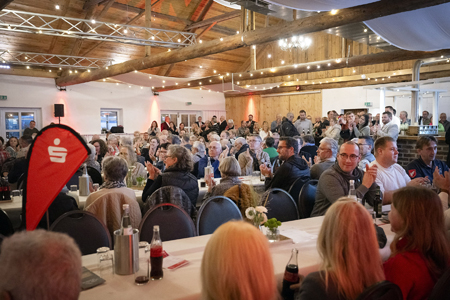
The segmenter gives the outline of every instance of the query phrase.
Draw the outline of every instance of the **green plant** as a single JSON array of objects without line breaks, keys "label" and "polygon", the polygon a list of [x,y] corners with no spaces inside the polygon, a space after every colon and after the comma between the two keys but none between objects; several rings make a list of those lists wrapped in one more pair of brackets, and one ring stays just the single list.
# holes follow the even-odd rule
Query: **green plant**
[{"label": "green plant", "polygon": [[272,218],[268,220],[264,223],[264,226],[269,228],[270,229],[278,228],[282,223],[275,218]]}]

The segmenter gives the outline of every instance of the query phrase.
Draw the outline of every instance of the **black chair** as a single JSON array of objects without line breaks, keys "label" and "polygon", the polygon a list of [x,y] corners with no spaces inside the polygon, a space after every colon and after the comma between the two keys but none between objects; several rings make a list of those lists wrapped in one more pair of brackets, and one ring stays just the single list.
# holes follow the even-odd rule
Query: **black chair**
[{"label": "black chair", "polygon": [[92,167],[88,166],[87,165],[87,170],[88,174],[91,178],[93,182],[94,183],[98,183],[96,184],[102,185],[103,184],[103,180],[100,172],[96,169]]},{"label": "black chair", "polygon": [[298,208],[300,219],[309,218],[311,215],[315,203],[315,199],[317,188],[318,180],[310,180],[304,184],[300,192],[298,199]]},{"label": "black chair", "polygon": [[96,216],[91,213],[84,211],[73,211],[65,213],[61,216],[51,225],[50,230],[52,231],[65,233],[72,237],[78,245],[82,254],[85,255],[95,253],[98,248],[105,246],[111,248],[111,237],[107,228]]},{"label": "black chair", "polygon": [[230,199],[226,197],[222,196],[216,196],[208,199],[203,203],[199,210],[197,220],[197,234],[200,235],[212,234],[219,226],[229,221],[234,220],[242,220],[242,216],[240,211],[236,204]]},{"label": "black chair", "polygon": [[[387,281],[381,281],[369,287],[355,299],[358,300],[402,300],[403,298],[402,293],[399,287],[395,284],[391,282]],[[440,298],[441,300],[446,298]]]},{"label": "black chair", "polygon": [[283,222],[295,220],[299,219],[299,215],[296,203],[288,193],[284,190],[276,188],[272,188],[265,192],[262,197],[263,206],[264,206],[268,209],[267,216],[268,219],[275,218],[279,221]]},{"label": "black chair", "polygon": [[2,243],[5,238],[4,236],[0,234],[0,247]]},{"label": "black chair", "polygon": [[17,190],[22,190],[23,188],[24,181],[26,174],[27,173],[23,173],[23,174],[19,176],[17,183]]},{"label": "black chair", "polygon": [[140,240],[143,241],[151,242],[153,235],[153,225],[159,225],[160,229],[160,237],[163,242],[173,240],[192,237],[196,236],[195,225],[190,217],[182,208],[170,203],[164,203],[158,205],[147,212],[143,218],[139,227],[140,236]]},{"label": "black chair", "polygon": [[5,211],[1,209],[0,210],[0,234],[6,237],[12,235],[14,232],[14,228],[12,223],[9,217]]},{"label": "black chair", "polygon": [[450,295],[450,267],[440,278],[435,285],[428,299],[429,300],[435,300],[448,299]]},{"label": "black chair", "polygon": [[152,209],[156,206],[163,203],[171,203],[185,210],[192,218],[196,216],[196,209],[193,205],[186,193],[180,188],[175,186],[165,186],[158,189],[147,199],[141,199],[145,201],[144,208],[144,213]]},{"label": "black chair", "polygon": [[298,199],[300,192],[303,186],[306,182],[310,180],[310,178],[308,177],[301,177],[297,179],[296,179],[294,183],[290,187],[288,192],[294,200],[295,201]]}]

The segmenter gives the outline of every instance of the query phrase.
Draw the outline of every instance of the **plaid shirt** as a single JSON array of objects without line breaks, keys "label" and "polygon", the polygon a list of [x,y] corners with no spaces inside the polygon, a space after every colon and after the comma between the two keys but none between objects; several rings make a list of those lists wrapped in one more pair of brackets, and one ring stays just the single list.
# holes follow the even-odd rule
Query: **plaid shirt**
[{"label": "plaid shirt", "polygon": [[10,158],[10,157],[9,153],[2,149],[0,149],[0,166],[2,166],[5,161],[9,158]]}]

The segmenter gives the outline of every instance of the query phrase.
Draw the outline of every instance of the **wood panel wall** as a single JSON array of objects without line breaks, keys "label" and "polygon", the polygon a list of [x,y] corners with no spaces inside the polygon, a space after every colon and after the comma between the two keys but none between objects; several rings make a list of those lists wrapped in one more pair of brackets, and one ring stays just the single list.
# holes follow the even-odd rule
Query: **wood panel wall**
[{"label": "wood panel wall", "polygon": [[253,114],[255,120],[262,124],[263,121],[268,121],[270,123],[276,119],[276,115],[279,113],[285,116],[289,112],[293,112],[295,116],[299,116],[299,112],[302,108],[313,118],[322,116],[322,93],[312,93],[310,94],[303,94],[276,96],[262,97],[260,95],[236,97],[226,97],[226,111],[227,119],[233,119],[239,127],[242,120],[248,120],[248,115]]},{"label": "wood panel wall", "polygon": [[[303,63],[342,58],[347,56],[348,47],[350,47],[350,57],[354,56],[378,53],[383,51],[375,47],[360,43],[323,32],[318,32],[306,35],[312,39],[312,45],[305,51],[295,49],[291,51],[283,51],[278,47],[278,42],[274,42],[257,46],[257,69],[277,67],[282,65],[283,60],[285,65],[292,65],[298,63]],[[307,81],[309,85],[311,80],[319,80],[325,78],[330,78],[390,71],[394,72],[403,69],[411,69],[413,65],[413,61],[404,61],[357,67],[307,73],[274,77],[270,78],[242,81],[240,85],[252,85],[276,82],[290,83],[293,85],[297,84],[302,85]],[[249,65],[243,65],[243,68],[249,69]],[[267,57],[270,53],[271,57]],[[363,31],[363,26],[360,31]]]}]

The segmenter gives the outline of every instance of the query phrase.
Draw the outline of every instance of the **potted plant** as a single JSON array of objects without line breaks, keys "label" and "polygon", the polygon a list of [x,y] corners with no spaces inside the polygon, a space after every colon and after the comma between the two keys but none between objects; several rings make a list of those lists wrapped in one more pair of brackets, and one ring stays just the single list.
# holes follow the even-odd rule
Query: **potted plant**
[{"label": "potted plant", "polygon": [[264,223],[264,225],[267,229],[266,230],[266,235],[269,240],[269,241],[273,242],[274,241],[278,241],[280,237],[280,235],[278,227],[281,226],[282,223],[275,218],[271,218]]}]

